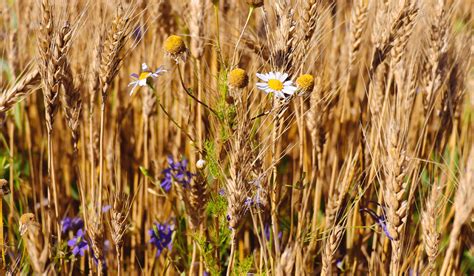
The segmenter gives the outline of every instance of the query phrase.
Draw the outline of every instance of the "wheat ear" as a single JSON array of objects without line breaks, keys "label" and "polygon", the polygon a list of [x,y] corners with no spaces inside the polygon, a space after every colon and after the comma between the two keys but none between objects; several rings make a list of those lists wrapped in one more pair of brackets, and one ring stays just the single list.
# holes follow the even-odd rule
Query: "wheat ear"
[{"label": "wheat ear", "polygon": [[437,225],[437,220],[439,213],[439,209],[438,202],[440,194],[440,188],[438,185],[434,184],[427,200],[426,201],[426,206],[422,214],[422,221],[421,221],[423,233],[423,242],[426,254],[427,254],[429,263],[428,268],[428,274],[431,274],[435,267],[435,261],[438,254],[438,251],[440,239],[440,234]]},{"label": "wheat ear", "polygon": [[11,88],[3,92],[0,96],[0,116],[4,114],[14,106],[14,105],[30,95],[32,93],[35,91],[34,86],[38,85],[40,78],[39,72],[35,67],[25,74],[26,75],[21,76]]}]

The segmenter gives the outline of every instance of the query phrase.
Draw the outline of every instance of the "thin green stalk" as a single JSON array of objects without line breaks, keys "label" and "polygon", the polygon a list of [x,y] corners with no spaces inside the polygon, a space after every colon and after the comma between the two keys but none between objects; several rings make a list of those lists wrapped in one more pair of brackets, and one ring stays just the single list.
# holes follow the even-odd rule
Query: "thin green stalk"
[{"label": "thin green stalk", "polygon": [[248,14],[246,21],[242,30],[235,46],[231,64],[234,65],[235,65],[235,63],[236,55],[238,51],[238,47],[245,31],[246,27],[247,27],[252,14],[254,10],[254,7],[252,6],[250,6]]},{"label": "thin green stalk", "polygon": [[184,81],[180,67],[178,65],[178,74],[179,72],[180,81],[181,85],[184,90],[188,95],[189,96],[195,101],[203,106],[213,113],[214,115],[218,116],[217,112],[210,107],[206,104],[201,101],[189,91],[186,87],[184,83]]}]

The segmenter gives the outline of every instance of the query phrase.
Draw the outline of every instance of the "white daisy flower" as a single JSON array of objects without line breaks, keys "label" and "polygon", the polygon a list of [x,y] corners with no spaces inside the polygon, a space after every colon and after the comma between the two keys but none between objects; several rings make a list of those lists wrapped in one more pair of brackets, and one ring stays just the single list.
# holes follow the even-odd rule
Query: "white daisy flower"
[{"label": "white daisy flower", "polygon": [[273,93],[277,98],[281,99],[285,99],[290,96],[291,96],[297,91],[297,87],[292,84],[294,83],[290,80],[287,80],[288,76],[287,73],[274,72],[270,72],[266,74],[262,74],[256,73],[257,77],[264,81],[256,83],[258,89],[262,90],[266,93]]},{"label": "white daisy flower", "polygon": [[130,93],[131,96],[135,91],[137,87],[140,87],[147,86],[150,79],[154,79],[165,72],[167,72],[166,71],[163,66],[160,66],[157,70],[153,72],[147,65],[148,64],[144,63],[143,62],[140,75],[136,74],[137,73],[131,74],[132,79],[134,77],[134,81],[130,82],[128,86],[132,86]]}]

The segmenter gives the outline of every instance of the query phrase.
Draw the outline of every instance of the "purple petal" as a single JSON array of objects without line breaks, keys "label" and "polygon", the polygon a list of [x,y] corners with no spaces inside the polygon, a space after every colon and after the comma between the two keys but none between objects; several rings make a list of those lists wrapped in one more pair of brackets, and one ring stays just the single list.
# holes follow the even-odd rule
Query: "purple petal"
[{"label": "purple petal", "polygon": [[77,239],[75,238],[71,239],[70,239],[67,244],[68,244],[69,247],[74,247],[76,244]]},{"label": "purple petal", "polygon": [[72,253],[74,256],[78,255],[81,251],[79,247],[75,246],[72,251]]},{"label": "purple petal", "polygon": [[111,205],[106,205],[102,207],[102,212],[104,213],[110,210],[112,207]]}]

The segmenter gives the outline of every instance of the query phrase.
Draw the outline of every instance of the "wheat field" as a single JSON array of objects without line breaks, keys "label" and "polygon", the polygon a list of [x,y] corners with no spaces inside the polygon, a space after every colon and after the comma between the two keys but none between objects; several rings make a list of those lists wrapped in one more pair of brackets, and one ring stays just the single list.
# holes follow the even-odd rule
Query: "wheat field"
[{"label": "wheat field", "polygon": [[474,3],[470,0],[23,0],[0,0],[0,275],[400,275],[474,275],[474,68],[471,61],[474,54]]}]

